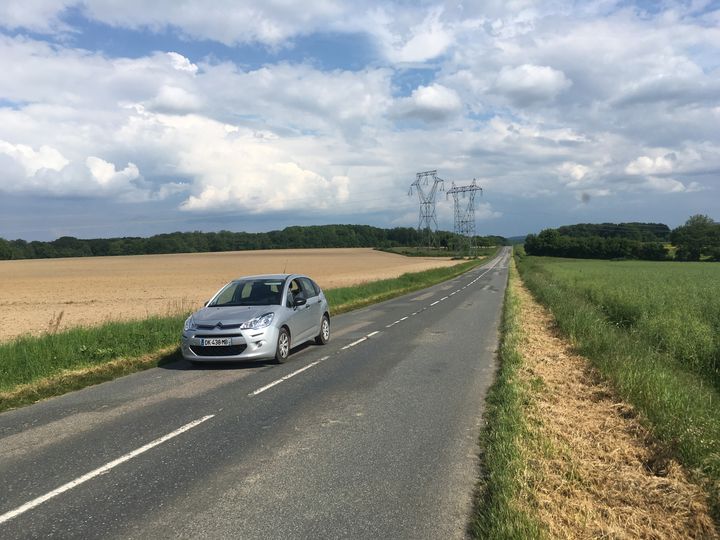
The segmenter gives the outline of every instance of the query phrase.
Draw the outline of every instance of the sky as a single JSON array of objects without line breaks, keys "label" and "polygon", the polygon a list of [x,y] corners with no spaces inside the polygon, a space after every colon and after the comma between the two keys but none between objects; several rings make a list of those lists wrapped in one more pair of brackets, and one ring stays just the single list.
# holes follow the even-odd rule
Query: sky
[{"label": "sky", "polygon": [[[720,0],[656,1],[600,0],[593,2],[554,0],[423,1],[159,0],[3,0],[0,4],[0,238],[48,241],[66,235],[84,238],[149,235],[175,231],[268,231],[291,225],[350,223],[389,227],[418,225],[419,197],[407,194],[417,172],[434,169],[447,188],[476,181],[484,190],[475,200],[476,233],[515,236],[575,222],[660,221],[674,228],[698,212],[720,220]],[[453,201],[440,191],[436,207],[440,229],[453,229]]]}]

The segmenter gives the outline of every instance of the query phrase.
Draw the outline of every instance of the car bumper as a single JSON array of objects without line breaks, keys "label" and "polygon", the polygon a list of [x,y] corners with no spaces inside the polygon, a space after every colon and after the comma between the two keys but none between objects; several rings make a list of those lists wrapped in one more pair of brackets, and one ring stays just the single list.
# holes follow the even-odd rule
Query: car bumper
[{"label": "car bumper", "polygon": [[[194,362],[224,362],[250,360],[270,359],[275,357],[279,330],[273,326],[259,330],[244,330],[231,333],[210,333],[206,331],[184,331],[181,340],[181,350],[184,358]],[[203,346],[201,340],[205,338],[221,338],[230,337],[230,346]]]}]

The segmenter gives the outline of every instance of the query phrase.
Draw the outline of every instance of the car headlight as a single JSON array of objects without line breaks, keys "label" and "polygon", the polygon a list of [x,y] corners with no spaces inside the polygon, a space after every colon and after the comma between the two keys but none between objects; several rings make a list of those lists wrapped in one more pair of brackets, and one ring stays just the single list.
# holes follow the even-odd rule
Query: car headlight
[{"label": "car headlight", "polygon": [[196,329],[196,325],[192,315],[191,316],[187,318],[184,324],[184,331],[194,330]]},{"label": "car headlight", "polygon": [[254,318],[247,321],[242,324],[240,328],[244,330],[252,329],[253,330],[264,328],[270,325],[274,318],[274,313],[270,312]]}]

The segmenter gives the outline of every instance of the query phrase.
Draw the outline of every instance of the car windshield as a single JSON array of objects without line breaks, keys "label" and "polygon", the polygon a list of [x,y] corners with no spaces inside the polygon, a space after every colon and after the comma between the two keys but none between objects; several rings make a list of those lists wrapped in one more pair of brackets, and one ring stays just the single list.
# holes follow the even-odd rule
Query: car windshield
[{"label": "car windshield", "polygon": [[246,279],[231,282],[220,291],[209,305],[211,307],[248,306],[273,305],[277,305],[281,304],[281,297],[284,284],[284,280],[274,279]]}]

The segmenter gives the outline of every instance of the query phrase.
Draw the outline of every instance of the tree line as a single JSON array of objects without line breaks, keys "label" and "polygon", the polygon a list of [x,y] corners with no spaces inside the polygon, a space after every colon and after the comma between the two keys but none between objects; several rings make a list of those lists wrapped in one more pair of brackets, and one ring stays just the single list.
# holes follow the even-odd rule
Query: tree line
[{"label": "tree line", "polygon": [[[689,218],[685,224],[673,230],[666,225],[657,223],[581,224],[543,230],[537,235],[529,234],[525,240],[525,250],[527,254],[559,257],[607,259],[678,260],[688,261],[709,260],[720,261],[720,225],[707,216],[696,215]],[[675,249],[669,249],[670,243]]]},{"label": "tree line", "polygon": [[[47,242],[42,241],[8,240],[0,238],[0,260],[75,257],[232,251],[267,249],[348,247],[402,247],[419,245],[426,235],[413,228],[401,227],[387,229],[364,225],[323,225],[319,226],[293,226],[280,230],[256,233],[223,231],[217,232],[177,232],[155,235],[147,238],[137,237],[82,239],[66,236]],[[434,237],[440,246],[450,249],[459,243],[457,234],[439,230]],[[475,245],[500,245],[505,243],[505,238],[497,236],[475,237]]]}]

